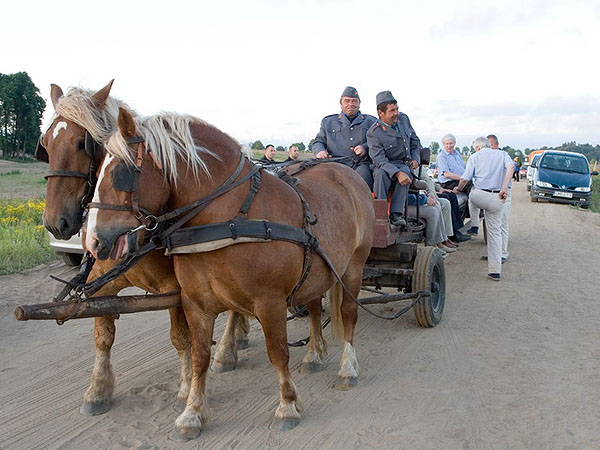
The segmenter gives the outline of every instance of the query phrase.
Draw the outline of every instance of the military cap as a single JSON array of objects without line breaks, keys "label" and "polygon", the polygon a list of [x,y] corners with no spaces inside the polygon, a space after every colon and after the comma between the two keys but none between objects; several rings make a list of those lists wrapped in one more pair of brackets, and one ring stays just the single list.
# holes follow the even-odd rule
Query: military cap
[{"label": "military cap", "polygon": [[347,86],[342,93],[341,97],[358,98],[360,101],[360,98],[357,91],[354,87],[348,86]]},{"label": "military cap", "polygon": [[378,106],[381,104],[385,102],[390,102],[388,101],[396,102],[396,100],[393,96],[391,92],[392,91],[382,91],[377,94],[376,99],[376,106]]}]

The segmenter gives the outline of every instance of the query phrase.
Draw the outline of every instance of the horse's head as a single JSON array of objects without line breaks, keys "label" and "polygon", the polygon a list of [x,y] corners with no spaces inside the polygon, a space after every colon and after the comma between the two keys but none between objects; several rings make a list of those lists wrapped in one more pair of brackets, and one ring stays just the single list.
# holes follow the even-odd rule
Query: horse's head
[{"label": "horse's head", "polygon": [[118,119],[119,130],[113,134],[106,144],[107,153],[102,162],[94,195],[88,216],[86,242],[87,249],[98,259],[118,259],[135,248],[144,237],[144,229],[150,229],[157,224],[152,221],[167,201],[170,193],[169,182],[164,178],[161,165],[137,128],[135,118],[126,110],[120,107]]},{"label": "horse's head", "polygon": [[[82,225],[85,204],[90,201],[96,174],[96,170],[102,157],[103,150],[83,127],[74,121],[59,114],[59,105],[64,96],[62,90],[59,86],[51,84],[51,99],[57,114],[48,130],[41,136],[35,155],[38,160],[49,163],[50,169],[46,177],[48,181],[46,192],[46,205],[43,216],[45,227],[56,237],[60,239],[68,239],[79,231]],[[90,109],[102,109],[107,99],[112,85],[112,80],[107,86],[89,97],[88,102]]]}]

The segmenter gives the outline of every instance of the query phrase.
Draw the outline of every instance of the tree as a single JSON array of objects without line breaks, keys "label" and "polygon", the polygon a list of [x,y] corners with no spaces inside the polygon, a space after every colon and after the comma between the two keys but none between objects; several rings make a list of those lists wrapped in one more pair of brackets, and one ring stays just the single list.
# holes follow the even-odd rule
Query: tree
[{"label": "tree", "polygon": [[280,145],[276,147],[276,151],[286,151],[286,148]]},{"label": "tree", "polygon": [[41,123],[42,115],[46,105],[44,100],[39,94],[39,90],[25,71],[10,75],[0,74],[0,146],[3,156],[24,158],[26,154],[34,154],[38,138],[41,133]]},{"label": "tree", "polygon": [[440,146],[438,142],[432,141],[430,145],[431,154],[438,154],[440,149]]},{"label": "tree", "polygon": [[294,145],[298,147],[299,151],[305,151],[306,149],[305,144],[302,142],[298,142],[300,143],[294,143],[290,145]]},{"label": "tree", "polygon": [[264,150],[265,147],[264,146],[260,140],[258,140],[251,144],[251,149],[254,150]]},{"label": "tree", "polygon": [[469,155],[471,151],[471,149],[467,146],[463,146],[462,150],[462,154],[465,155]]}]

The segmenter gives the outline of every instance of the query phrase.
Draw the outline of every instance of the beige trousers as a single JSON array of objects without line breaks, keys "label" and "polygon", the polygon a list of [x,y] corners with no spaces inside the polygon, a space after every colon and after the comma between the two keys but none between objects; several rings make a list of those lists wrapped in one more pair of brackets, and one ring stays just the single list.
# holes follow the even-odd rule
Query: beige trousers
[{"label": "beige trousers", "polygon": [[505,202],[499,198],[499,193],[493,193],[473,188],[468,199],[476,207],[484,210],[484,215],[486,223],[487,237],[488,273],[501,273],[502,243],[502,234],[501,230],[502,224],[502,216]]}]

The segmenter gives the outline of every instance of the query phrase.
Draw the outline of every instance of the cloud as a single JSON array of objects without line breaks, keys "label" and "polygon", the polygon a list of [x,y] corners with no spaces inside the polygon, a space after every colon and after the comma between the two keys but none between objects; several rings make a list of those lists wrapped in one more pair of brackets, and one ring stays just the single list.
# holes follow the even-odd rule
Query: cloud
[{"label": "cloud", "polygon": [[571,97],[550,96],[534,103],[524,103],[505,101],[482,103],[468,103],[462,100],[450,99],[438,102],[432,117],[438,118],[436,123],[424,117],[414,117],[421,127],[429,133],[422,135],[423,142],[438,141],[442,135],[448,132],[455,134],[460,145],[468,145],[475,137],[492,133],[502,137],[504,144],[519,148],[549,146],[556,146],[569,141],[596,145],[600,143],[600,96],[583,95]]}]

